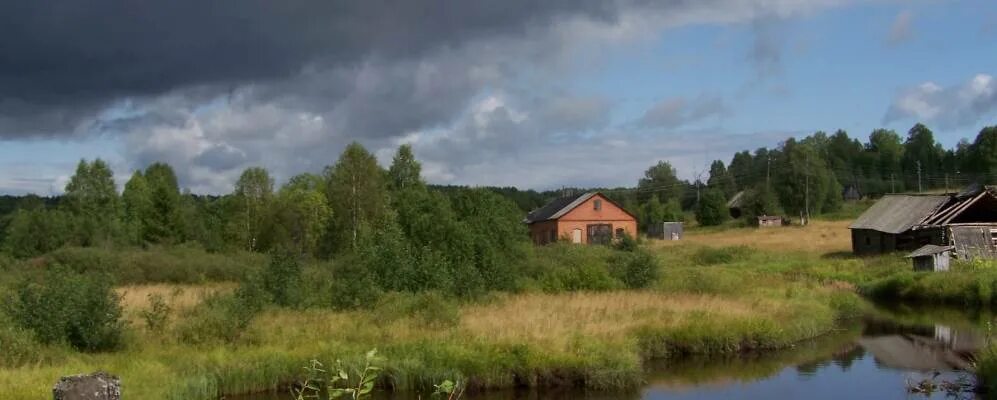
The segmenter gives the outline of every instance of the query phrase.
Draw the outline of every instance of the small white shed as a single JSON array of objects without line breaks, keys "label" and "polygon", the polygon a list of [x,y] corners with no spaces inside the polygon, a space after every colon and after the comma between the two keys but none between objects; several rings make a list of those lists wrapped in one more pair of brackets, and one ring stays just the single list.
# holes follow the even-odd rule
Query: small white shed
[{"label": "small white shed", "polygon": [[928,244],[914,251],[905,257],[912,259],[914,271],[948,271],[953,246],[941,246]]}]

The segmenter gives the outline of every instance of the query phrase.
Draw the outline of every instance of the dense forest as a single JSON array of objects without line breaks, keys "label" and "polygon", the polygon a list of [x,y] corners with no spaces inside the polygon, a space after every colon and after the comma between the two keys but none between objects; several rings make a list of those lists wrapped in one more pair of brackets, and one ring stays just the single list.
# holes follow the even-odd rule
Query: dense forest
[{"label": "dense forest", "polygon": [[[156,163],[132,175],[119,195],[110,168],[102,160],[81,161],[61,197],[0,196],[0,249],[16,257],[36,256],[63,246],[128,245],[195,243],[211,251],[230,249],[264,251],[279,248],[321,258],[343,252],[374,236],[393,235],[411,238],[409,246],[423,247],[447,237],[475,242],[476,232],[489,231],[497,238],[520,233],[519,222],[523,214],[560,195],[583,190],[600,190],[637,214],[642,225],[665,220],[685,220],[690,213],[703,225],[721,224],[727,217],[725,202],[743,190],[742,202],[746,216],[765,214],[798,217],[831,212],[841,206],[843,189],[850,186],[866,197],[878,197],[885,193],[954,190],[971,183],[990,183],[997,175],[997,126],[983,128],[972,142],[964,138],[952,149],[944,149],[927,126],[916,124],[903,136],[891,130],[875,129],[864,142],[840,129],[830,135],[820,131],[801,139],[789,138],[776,147],[737,152],[729,162],[713,161],[707,176],[692,181],[679,179],[674,168],[666,160],[655,163],[629,188],[569,188],[547,191],[426,185],[411,149],[402,145],[388,170],[379,166],[373,156],[359,144],[349,145],[337,162],[318,174],[300,174],[278,188],[265,168],[247,168],[229,195],[205,196],[181,191],[171,165]],[[424,223],[439,228],[434,232],[416,232]],[[474,224],[489,224],[490,229],[474,229]],[[444,255],[455,249],[436,249]],[[457,249],[474,247],[463,243]]]}]

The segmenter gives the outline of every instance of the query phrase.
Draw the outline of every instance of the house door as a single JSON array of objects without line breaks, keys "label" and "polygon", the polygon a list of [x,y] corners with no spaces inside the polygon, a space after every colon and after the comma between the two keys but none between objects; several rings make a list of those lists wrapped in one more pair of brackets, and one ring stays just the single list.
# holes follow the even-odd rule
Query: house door
[{"label": "house door", "polygon": [[587,225],[588,239],[588,244],[609,244],[612,239],[612,224],[591,224]]},{"label": "house door", "polygon": [[582,230],[577,228],[572,231],[572,243],[578,244],[582,243]]}]

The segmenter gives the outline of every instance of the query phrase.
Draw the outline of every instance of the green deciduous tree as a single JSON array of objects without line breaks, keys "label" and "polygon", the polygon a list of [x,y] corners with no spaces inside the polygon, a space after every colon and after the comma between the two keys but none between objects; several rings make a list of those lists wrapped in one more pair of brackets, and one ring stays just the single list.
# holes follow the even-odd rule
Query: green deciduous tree
[{"label": "green deciduous tree", "polygon": [[124,215],[124,229],[130,242],[137,244],[144,242],[148,236],[145,225],[146,221],[152,221],[153,205],[149,186],[141,171],[135,171],[125,186],[122,195],[122,199]]},{"label": "green deciduous tree", "polygon": [[642,194],[642,200],[646,200],[650,197],[650,193],[657,193],[659,197],[659,201],[668,201],[672,199],[677,199],[681,200],[685,185],[677,177],[675,169],[666,161],[660,161],[645,171],[644,176],[638,181],[638,193]]},{"label": "green deciduous tree", "polygon": [[333,212],[333,233],[338,249],[355,248],[358,242],[361,229],[366,226],[375,227],[383,222],[389,211],[388,203],[389,199],[386,181],[385,172],[377,163],[376,158],[358,143],[354,142],[347,146],[335,165],[326,168],[325,175],[327,182],[326,196]]},{"label": "green deciduous tree", "polygon": [[92,162],[81,160],[74,175],[70,179],[66,186],[63,204],[72,216],[73,234],[73,241],[77,244],[87,246],[109,242],[118,232],[119,222],[120,201],[113,177],[113,173],[107,164],[97,158]]},{"label": "green deciduous tree", "polygon": [[390,167],[388,171],[388,175],[390,179],[389,183],[393,190],[401,190],[423,185],[420,175],[421,173],[421,165],[416,160],[412,151],[411,145],[406,144],[399,147]]},{"label": "green deciduous tree", "polygon": [[324,192],[324,185],[321,177],[311,174],[302,174],[291,178],[289,182],[281,188],[277,196],[275,229],[279,229],[282,238],[276,241],[284,243],[280,245],[299,254],[315,254],[319,248],[319,242],[331,218],[332,212]]},{"label": "green deciduous tree", "polygon": [[57,249],[67,242],[71,235],[71,228],[69,224],[70,216],[59,210],[47,210],[43,208],[29,210],[19,210],[15,212],[7,227],[2,248],[7,253],[20,258],[37,256]]},{"label": "green deciduous tree", "polygon": [[244,170],[237,182],[233,194],[233,204],[236,210],[231,222],[234,226],[233,231],[238,242],[242,248],[252,251],[259,249],[259,241],[269,223],[273,198],[273,180],[265,169],[260,167],[252,167]]},{"label": "green deciduous tree", "polygon": [[696,218],[699,224],[705,226],[711,226],[721,224],[728,219],[729,215],[726,205],[726,200],[722,191],[718,189],[711,188],[704,191],[700,201],[695,210]]}]

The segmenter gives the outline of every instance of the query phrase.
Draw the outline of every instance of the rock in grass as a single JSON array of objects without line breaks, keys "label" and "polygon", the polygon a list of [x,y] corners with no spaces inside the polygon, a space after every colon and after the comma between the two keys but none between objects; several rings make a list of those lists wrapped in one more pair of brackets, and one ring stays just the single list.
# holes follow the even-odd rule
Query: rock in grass
[{"label": "rock in grass", "polygon": [[118,377],[104,372],[98,372],[88,375],[83,374],[63,377],[54,385],[53,390],[54,400],[120,400],[120,381]]}]

